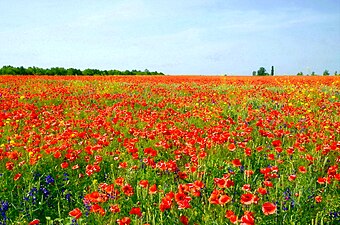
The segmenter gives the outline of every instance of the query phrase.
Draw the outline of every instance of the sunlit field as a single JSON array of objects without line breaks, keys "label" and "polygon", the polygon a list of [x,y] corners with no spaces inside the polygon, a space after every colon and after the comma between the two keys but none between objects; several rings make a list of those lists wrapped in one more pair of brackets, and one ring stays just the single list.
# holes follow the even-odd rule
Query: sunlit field
[{"label": "sunlit field", "polygon": [[29,76],[0,76],[0,224],[117,224],[121,225],[170,224],[203,224],[207,225],[236,224],[248,225],[253,224],[340,224],[340,77],[244,77],[156,76],[79,77]]}]

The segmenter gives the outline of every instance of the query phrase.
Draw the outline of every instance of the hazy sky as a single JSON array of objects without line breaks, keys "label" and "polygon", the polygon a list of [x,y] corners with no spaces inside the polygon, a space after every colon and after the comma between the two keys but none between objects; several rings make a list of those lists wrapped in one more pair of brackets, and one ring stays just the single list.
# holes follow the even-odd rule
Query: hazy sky
[{"label": "hazy sky", "polygon": [[271,65],[275,66],[277,74],[295,74],[300,71],[307,73],[322,73],[326,68],[333,74],[336,69],[340,73],[340,0],[136,0],[53,0],[0,0],[0,65],[52,67],[59,66],[64,67],[130,70],[134,69],[160,71],[169,74],[216,74],[249,75],[263,65],[269,72]]}]

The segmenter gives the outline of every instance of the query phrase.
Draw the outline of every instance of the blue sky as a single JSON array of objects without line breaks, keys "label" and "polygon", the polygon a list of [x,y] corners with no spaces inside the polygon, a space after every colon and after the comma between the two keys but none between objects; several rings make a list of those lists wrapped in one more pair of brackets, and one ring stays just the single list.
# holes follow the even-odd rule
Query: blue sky
[{"label": "blue sky", "polygon": [[336,70],[340,73],[340,0],[174,0],[90,0],[70,0],[66,1],[48,0],[0,0],[0,65],[52,67],[59,66],[63,67],[131,70],[132,69],[159,71],[169,74],[249,75],[263,65],[269,72],[271,65],[275,66],[277,74],[294,74],[298,72],[309,73],[313,71],[320,74],[327,68],[332,74]]}]

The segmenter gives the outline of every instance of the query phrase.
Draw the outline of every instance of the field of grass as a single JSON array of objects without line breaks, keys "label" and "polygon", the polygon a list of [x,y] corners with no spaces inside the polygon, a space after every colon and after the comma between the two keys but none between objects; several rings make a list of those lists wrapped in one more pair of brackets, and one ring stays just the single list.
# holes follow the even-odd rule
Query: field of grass
[{"label": "field of grass", "polygon": [[259,77],[139,76],[90,77],[0,76],[0,224],[131,224],[135,225],[156,224],[203,224],[207,225],[236,224],[248,225],[255,224],[340,224],[340,77]]}]

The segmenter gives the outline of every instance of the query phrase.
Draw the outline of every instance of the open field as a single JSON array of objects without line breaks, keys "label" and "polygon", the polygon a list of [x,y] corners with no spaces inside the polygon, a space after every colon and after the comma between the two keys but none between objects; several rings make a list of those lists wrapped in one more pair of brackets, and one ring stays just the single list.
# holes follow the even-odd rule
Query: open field
[{"label": "open field", "polygon": [[0,224],[44,224],[207,224],[333,224],[340,223],[340,175],[339,171],[340,153],[340,77],[257,77],[139,76],[91,77],[0,76]]}]

